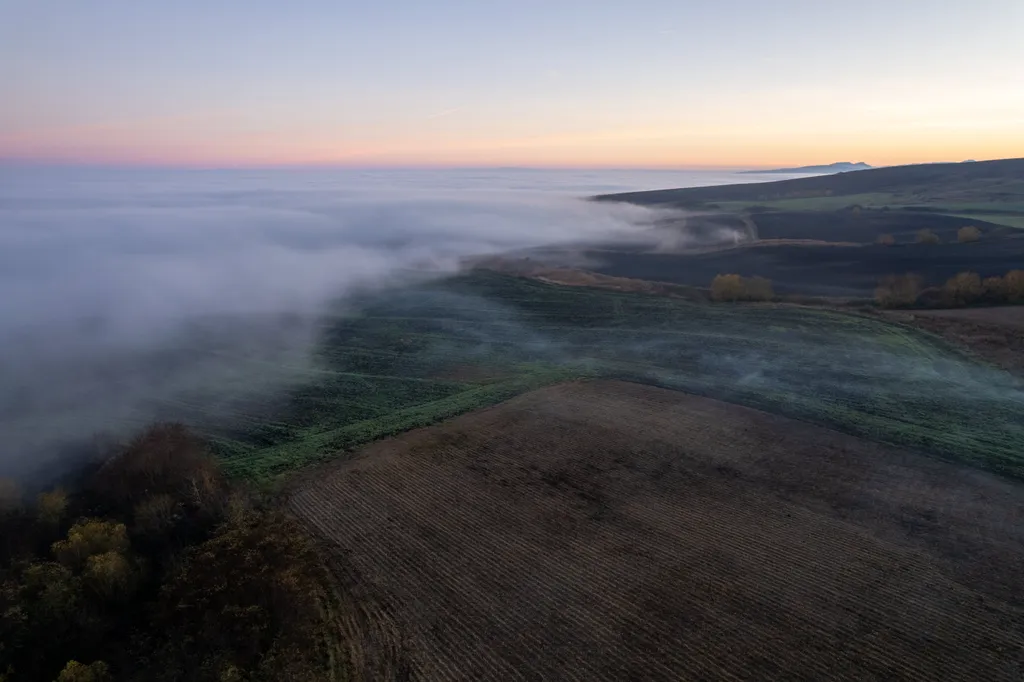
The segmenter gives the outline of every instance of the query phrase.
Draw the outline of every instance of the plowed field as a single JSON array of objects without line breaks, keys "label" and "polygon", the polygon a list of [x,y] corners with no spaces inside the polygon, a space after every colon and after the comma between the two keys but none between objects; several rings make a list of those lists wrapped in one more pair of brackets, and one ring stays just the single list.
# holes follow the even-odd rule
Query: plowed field
[{"label": "plowed field", "polygon": [[350,460],[313,471],[291,498],[291,506],[334,553],[338,580],[352,596],[353,660],[369,680],[389,675],[428,680],[823,679],[1018,680],[1024,673],[1024,486],[997,477],[754,410],[668,390],[612,381],[558,384],[451,421],[375,443]]}]

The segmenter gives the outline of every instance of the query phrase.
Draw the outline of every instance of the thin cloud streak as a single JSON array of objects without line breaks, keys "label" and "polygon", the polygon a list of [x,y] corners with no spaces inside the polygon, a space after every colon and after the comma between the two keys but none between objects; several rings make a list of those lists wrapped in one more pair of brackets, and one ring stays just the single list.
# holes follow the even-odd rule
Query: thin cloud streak
[{"label": "thin cloud streak", "polygon": [[458,112],[463,110],[463,107],[456,107],[453,108],[437,112],[426,117],[427,120],[435,119],[447,116]]}]

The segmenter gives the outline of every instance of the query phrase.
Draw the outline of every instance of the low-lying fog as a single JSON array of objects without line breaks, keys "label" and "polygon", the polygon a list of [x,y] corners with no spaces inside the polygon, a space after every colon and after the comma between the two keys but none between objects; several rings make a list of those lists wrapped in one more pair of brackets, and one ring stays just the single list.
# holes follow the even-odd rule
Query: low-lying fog
[{"label": "low-lying fog", "polygon": [[174,417],[174,402],[184,396],[204,400],[212,414],[251,392],[271,390],[302,375],[312,321],[325,302],[358,287],[377,286],[413,277],[454,271],[463,256],[594,239],[633,239],[649,228],[653,214],[641,208],[580,201],[580,197],[600,192],[751,181],[757,176],[663,171],[533,171],[529,170],[387,171],[322,170],[192,171],[16,167],[0,169],[0,476],[44,471],[65,446],[97,432],[121,434],[157,417]]}]

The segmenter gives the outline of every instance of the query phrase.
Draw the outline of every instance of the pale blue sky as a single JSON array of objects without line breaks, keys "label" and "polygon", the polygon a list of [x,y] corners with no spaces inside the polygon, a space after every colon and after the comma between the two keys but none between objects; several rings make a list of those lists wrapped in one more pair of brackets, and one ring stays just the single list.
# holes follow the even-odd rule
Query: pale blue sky
[{"label": "pale blue sky", "polygon": [[1024,1],[828,0],[761,0],[591,2],[519,0],[350,2],[74,0],[0,0],[0,156],[179,163],[522,163],[578,165],[738,165],[858,157],[875,163],[1024,154]]}]

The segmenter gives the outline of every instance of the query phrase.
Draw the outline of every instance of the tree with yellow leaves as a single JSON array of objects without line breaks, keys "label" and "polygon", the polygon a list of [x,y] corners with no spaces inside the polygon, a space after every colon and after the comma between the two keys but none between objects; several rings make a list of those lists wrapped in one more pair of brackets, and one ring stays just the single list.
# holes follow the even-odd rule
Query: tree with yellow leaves
[{"label": "tree with yellow leaves", "polygon": [[943,297],[947,305],[958,306],[968,305],[975,302],[981,298],[985,290],[980,276],[972,272],[962,272],[947,280],[943,288]]},{"label": "tree with yellow leaves", "polygon": [[967,243],[979,241],[981,237],[981,230],[975,226],[966,226],[959,229],[957,235],[959,243]]},{"label": "tree with yellow leaves", "polygon": [[106,521],[95,519],[86,519],[75,524],[69,531],[66,539],[53,544],[52,551],[60,563],[71,568],[81,568],[91,556],[108,552],[124,552],[130,547],[125,524],[112,521]]}]

